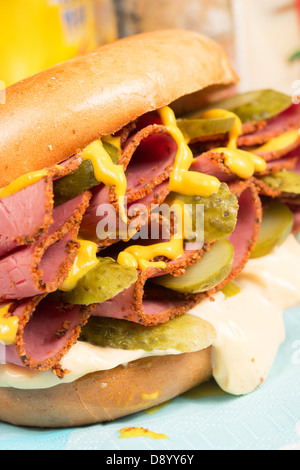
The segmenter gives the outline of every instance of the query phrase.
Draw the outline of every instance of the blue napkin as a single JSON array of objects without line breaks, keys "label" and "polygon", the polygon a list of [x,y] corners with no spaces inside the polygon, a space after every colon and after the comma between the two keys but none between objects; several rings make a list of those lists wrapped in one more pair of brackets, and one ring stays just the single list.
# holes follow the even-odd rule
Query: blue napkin
[{"label": "blue napkin", "polygon": [[[224,394],[214,382],[199,387],[175,399],[161,407],[120,419],[115,422],[65,430],[42,430],[22,428],[0,423],[0,450],[113,450],[149,450],[153,451],[184,450],[261,450],[300,449],[300,307],[285,312],[286,340],[281,347],[275,363],[267,380],[258,390],[247,396],[237,397]],[[126,427],[141,427],[156,433],[163,434],[168,438],[162,439],[155,439],[151,437],[141,437],[121,438],[120,430]]]}]

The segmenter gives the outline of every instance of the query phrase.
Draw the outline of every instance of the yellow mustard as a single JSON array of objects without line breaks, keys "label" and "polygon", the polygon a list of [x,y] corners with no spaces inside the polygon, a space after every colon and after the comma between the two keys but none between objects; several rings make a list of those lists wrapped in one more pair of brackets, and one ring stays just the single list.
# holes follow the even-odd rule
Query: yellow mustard
[{"label": "yellow mustard", "polygon": [[[105,184],[107,186],[115,186],[115,190],[119,200],[120,208],[122,212],[122,217],[126,219],[124,207],[124,203],[127,186],[127,182],[123,166],[114,164],[105,149],[101,140],[96,140],[84,149],[82,153],[82,160],[90,160],[93,166],[95,178],[101,183]],[[4,188],[0,189],[0,198],[6,198],[35,183],[48,174],[47,170],[41,170],[23,175]],[[59,164],[55,166],[59,168]]]},{"label": "yellow mustard", "polygon": [[97,258],[97,244],[89,241],[79,239],[80,247],[79,252],[71,269],[68,278],[60,288],[61,291],[67,292],[73,290],[77,285],[80,279],[86,275],[89,271],[96,267],[99,262]]},{"label": "yellow mustard", "polygon": [[128,267],[137,269],[138,267],[138,262],[136,258],[131,254],[127,252],[123,251],[119,253],[117,261],[119,264],[125,267]]},{"label": "yellow mustard", "polygon": [[213,150],[219,153],[224,155],[224,162],[227,167],[235,174],[244,179],[250,178],[255,173],[264,171],[266,168],[266,161],[256,155],[249,152],[238,149],[232,149],[223,147],[225,148],[218,148]]},{"label": "yellow mustard", "polygon": [[173,170],[170,176],[169,184],[170,190],[182,194],[192,196],[198,195],[200,196],[207,197],[218,191],[221,183],[217,178],[197,172],[189,171],[189,169],[193,161],[193,155],[182,133],[178,127],[176,118],[173,111],[170,107],[166,106],[158,110],[163,124],[167,127],[168,131],[174,139],[179,147],[175,158],[175,162]]},{"label": "yellow mustard", "polygon": [[242,123],[239,117],[235,114],[229,111],[220,109],[214,109],[207,111],[200,116],[202,118],[207,118],[234,117],[235,122],[233,127],[229,134],[229,141],[227,147],[214,149],[215,151],[224,155],[225,165],[235,174],[241,178],[250,178],[256,172],[264,172],[267,166],[266,161],[253,153],[238,149],[237,141],[239,136],[242,135]]},{"label": "yellow mustard", "polygon": [[121,215],[123,221],[127,219],[124,206],[127,183],[126,176],[122,165],[115,165],[111,159],[110,155],[106,151],[100,138],[92,143],[83,150],[82,155],[83,160],[88,160],[92,163],[95,177],[99,183],[102,183],[106,186],[115,186],[115,191],[118,198]]},{"label": "yellow mustard", "polygon": [[[218,179],[212,176],[189,170],[194,158],[191,150],[184,136],[178,127],[175,114],[170,107],[165,106],[158,111],[163,124],[176,142],[178,147],[173,170],[170,176],[169,185],[171,191],[184,195],[208,197],[219,190],[221,183]],[[237,139],[242,133],[242,124],[237,115],[228,111],[220,109],[214,109],[204,113],[199,117],[207,118],[234,117],[234,124],[232,129],[229,134],[229,143],[227,148],[215,149],[224,155],[225,159],[225,163],[232,172],[243,178],[248,178],[258,171],[263,171],[266,167],[266,162],[261,158],[253,154],[237,149]],[[121,265],[138,267],[143,270],[151,266],[164,267],[164,263],[151,262],[155,257],[164,256],[170,259],[175,259],[184,253],[184,244],[183,239],[173,239],[171,241],[146,247],[142,246],[135,246],[127,249],[119,255],[118,260]],[[177,211],[177,216],[180,215],[181,222],[187,215],[181,207],[181,214]],[[135,258],[136,262],[131,257]]]},{"label": "yellow mustard", "polygon": [[11,304],[9,304],[1,308],[0,304],[0,343],[6,345],[10,345],[14,343],[18,329],[19,318],[17,316],[13,316],[7,317]]},{"label": "yellow mustard", "polygon": [[[221,184],[217,178],[197,172],[189,171],[194,158],[190,148],[178,126],[175,114],[170,107],[165,106],[158,111],[163,124],[179,146],[176,154],[174,168],[170,176],[169,184],[170,190],[184,195],[208,197],[218,191]],[[152,267],[160,267],[164,268],[167,265],[163,262],[151,262],[155,257],[164,256],[170,259],[175,259],[184,254],[184,246],[183,237],[177,239],[173,238],[170,242],[161,243],[148,246],[133,246],[120,253],[118,259],[118,263],[125,266],[131,266],[138,267],[142,270]],[[183,224],[185,213],[182,206],[180,211],[177,207],[176,213],[181,224]],[[135,263],[132,257],[137,261]]]},{"label": "yellow mustard", "polygon": [[300,139],[300,134],[298,129],[296,130],[289,131],[279,136],[272,139],[267,143],[255,149],[255,152],[268,152],[275,151],[288,148],[288,147],[292,145]]},{"label": "yellow mustard", "polygon": [[[134,245],[127,248],[119,254],[118,259],[118,263],[125,266],[128,266],[127,261],[131,264],[133,256],[137,263],[134,267],[140,266],[138,267],[143,270],[149,267],[158,267],[165,268],[167,265],[163,262],[151,262],[151,260],[159,256],[163,256],[169,259],[174,260],[183,255],[184,254],[183,241],[184,240],[180,239],[173,238],[168,242],[164,242],[148,246],[144,246]],[[130,255],[128,258],[128,254]]]},{"label": "yellow mustard", "polygon": [[17,179],[4,188],[0,189],[0,198],[3,199],[8,197],[22,190],[23,189],[36,183],[40,180],[45,176],[47,176],[47,170],[43,170],[39,171],[33,172],[22,176]]},{"label": "yellow mustard", "polygon": [[166,263],[161,261],[155,262],[142,259],[139,259],[138,263],[139,265],[139,267],[142,271],[146,269],[151,267],[156,268],[160,268],[165,269],[166,267]]},{"label": "yellow mustard", "polygon": [[237,148],[237,140],[240,135],[242,135],[242,123],[238,116],[232,112],[226,110],[220,109],[214,109],[206,111],[199,116],[202,119],[226,118],[234,118],[234,124],[230,132],[229,133],[229,137],[228,148],[235,149]]},{"label": "yellow mustard", "polygon": [[120,265],[127,267],[139,268],[140,270],[144,270],[150,267],[162,268],[166,268],[166,263],[162,261],[154,262],[150,260],[158,256],[164,256],[170,259],[176,259],[184,253],[184,244],[183,239],[189,238],[192,230],[192,215],[185,207],[183,200],[175,199],[170,209],[175,212],[177,221],[176,234],[176,238],[174,237],[168,242],[161,243],[147,246],[132,246],[119,253],[117,261]]},{"label": "yellow mustard", "polygon": [[107,136],[102,137],[102,141],[105,142],[106,142],[116,147],[120,150],[121,150],[121,141],[120,137],[111,135],[107,135]]},{"label": "yellow mustard", "polygon": [[119,430],[120,434],[119,438],[131,438],[142,437],[146,437],[154,439],[169,439],[166,435],[161,433],[157,433],[141,427],[127,427]]}]

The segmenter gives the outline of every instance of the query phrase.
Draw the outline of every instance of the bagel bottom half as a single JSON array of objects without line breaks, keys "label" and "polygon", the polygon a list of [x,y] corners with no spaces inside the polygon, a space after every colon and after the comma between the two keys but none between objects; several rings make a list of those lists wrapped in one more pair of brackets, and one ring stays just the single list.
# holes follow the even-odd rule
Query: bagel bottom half
[{"label": "bagel bottom half", "polygon": [[108,371],[102,371],[89,374],[71,383],[59,385],[51,388],[38,390],[23,390],[11,388],[0,388],[0,420],[16,425],[46,428],[59,428],[93,424],[112,420],[159,405],[210,379],[212,375],[211,362],[211,347],[197,352],[174,355],[146,358],[135,361]]}]

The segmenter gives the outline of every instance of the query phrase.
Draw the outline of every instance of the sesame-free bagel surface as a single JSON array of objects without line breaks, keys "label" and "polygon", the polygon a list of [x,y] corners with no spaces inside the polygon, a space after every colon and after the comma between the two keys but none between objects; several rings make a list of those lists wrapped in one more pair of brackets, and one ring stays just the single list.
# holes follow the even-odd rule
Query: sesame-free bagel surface
[{"label": "sesame-free bagel surface", "polygon": [[0,189],[21,175],[60,163],[65,160],[97,138],[115,132],[145,113],[171,103],[182,97],[214,85],[229,85],[236,82],[237,78],[223,49],[212,40],[196,33],[182,30],[163,30],[125,38],[53,67],[43,72],[28,78],[6,89],[6,103],[0,107]]}]

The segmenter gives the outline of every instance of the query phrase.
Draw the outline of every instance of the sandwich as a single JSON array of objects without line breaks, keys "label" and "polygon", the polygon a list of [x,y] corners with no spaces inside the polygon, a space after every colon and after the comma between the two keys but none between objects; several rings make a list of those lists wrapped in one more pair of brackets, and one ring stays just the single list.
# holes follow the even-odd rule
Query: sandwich
[{"label": "sandwich", "polygon": [[283,311],[300,301],[300,247],[295,236],[300,230],[299,106],[293,104],[290,97],[274,90],[261,90],[240,94],[235,91],[238,78],[222,48],[212,40],[193,32],[178,30],[163,30],[122,39],[28,78],[6,89],[6,101],[0,109],[0,420],[16,425],[55,428],[85,425],[113,420],[163,403],[202,383],[214,379],[224,391],[238,396],[253,392],[267,377],[284,337]]}]

